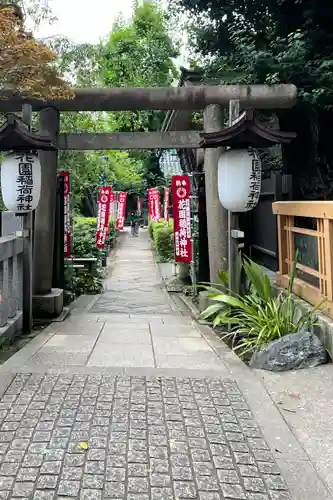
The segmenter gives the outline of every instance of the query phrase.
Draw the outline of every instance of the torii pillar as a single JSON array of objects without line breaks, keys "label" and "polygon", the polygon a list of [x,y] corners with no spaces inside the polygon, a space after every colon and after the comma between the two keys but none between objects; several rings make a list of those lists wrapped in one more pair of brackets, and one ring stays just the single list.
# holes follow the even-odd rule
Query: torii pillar
[{"label": "torii pillar", "polygon": [[[34,268],[33,283],[34,281],[33,310],[34,316],[39,317],[56,317],[61,314],[63,307],[63,290],[52,288],[53,272],[53,265],[55,222],[56,202],[57,170],[58,151],[40,151],[39,156],[41,164],[41,192],[40,201],[35,213],[33,259]],[[50,107],[40,110],[40,134],[47,134],[56,143],[59,132],[59,110]]]},{"label": "torii pillar", "polygon": [[[218,159],[224,149],[220,148],[214,148],[212,149],[206,149],[204,153],[204,165],[205,183],[206,205],[208,241],[209,265],[210,282],[219,283],[218,272],[221,269],[227,270],[228,266],[228,212],[222,206],[219,199],[218,190]],[[223,115],[223,108],[217,105],[210,105],[205,108],[203,118],[205,132],[217,132],[224,128]]]}]

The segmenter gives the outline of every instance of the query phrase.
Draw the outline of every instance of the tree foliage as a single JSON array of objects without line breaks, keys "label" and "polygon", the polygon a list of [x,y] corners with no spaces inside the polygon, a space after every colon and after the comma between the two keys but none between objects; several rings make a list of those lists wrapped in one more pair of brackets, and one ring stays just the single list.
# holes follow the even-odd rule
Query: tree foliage
[{"label": "tree foliage", "polygon": [[205,0],[170,0],[179,12],[186,13],[192,38],[193,56],[202,63],[207,72],[212,73],[228,83],[292,83],[297,86],[299,98],[295,109],[278,112],[281,129],[296,131],[298,138],[291,146],[283,148],[283,162],[285,172],[294,174],[296,190],[294,196],[298,198],[333,197],[333,149],[329,131],[333,113],[333,34],[332,30],[333,12],[330,0],[255,0],[251,2],[240,0],[210,0],[208,5]]},{"label": "tree foliage", "polygon": [[[169,86],[177,75],[176,69],[173,60],[177,55],[177,51],[169,35],[168,28],[168,17],[158,4],[148,0],[134,6],[132,22],[126,24],[120,20],[114,24],[109,37],[102,50],[101,69],[101,81],[104,86],[131,87],[150,87]],[[136,131],[159,130],[165,114],[155,110],[124,112],[118,114],[118,129],[122,131]]]},{"label": "tree foliage", "polygon": [[[82,44],[74,45],[65,38],[57,38],[48,42],[54,51],[59,55],[57,63],[59,72],[70,75],[74,86],[115,86],[120,87],[169,86],[176,74],[175,66],[171,59],[177,54],[168,33],[168,20],[166,14],[154,3],[146,0],[139,6],[135,6],[132,20],[127,24],[119,20],[115,23],[107,40],[97,45]],[[157,152],[104,151],[92,152],[61,151],[59,155],[59,169],[71,171],[74,208],[80,210],[83,202],[89,205],[88,210],[93,215],[97,190],[103,178],[106,184],[112,184],[115,190],[124,190],[130,194],[142,196],[146,188],[164,183],[163,175],[159,167]],[[62,113],[61,118],[61,131],[69,133],[135,131],[158,130],[164,118],[164,113],[149,110],[132,113],[128,112],[112,113]]]},{"label": "tree foliage", "polygon": [[31,34],[24,28],[24,20],[22,12],[17,6],[0,6],[0,87],[12,94],[18,94],[24,97],[43,99],[52,98],[72,98],[72,93],[69,86],[59,75],[55,63],[56,56],[47,45],[36,41]]}]

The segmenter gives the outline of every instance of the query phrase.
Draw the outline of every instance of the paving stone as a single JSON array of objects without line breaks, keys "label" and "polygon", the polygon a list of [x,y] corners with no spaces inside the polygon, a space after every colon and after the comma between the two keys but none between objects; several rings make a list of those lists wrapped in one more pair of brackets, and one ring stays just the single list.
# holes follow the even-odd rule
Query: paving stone
[{"label": "paving stone", "polygon": [[226,484],[224,483],[235,484],[240,483],[239,477],[236,471],[236,470],[229,469],[231,470],[226,469],[228,470],[218,470],[217,473],[218,478],[221,483]]},{"label": "paving stone", "polygon": [[84,489],[91,490],[99,489],[102,490],[104,485],[104,479],[105,479],[103,475],[94,475],[84,474],[82,484]]},{"label": "paving stone", "polygon": [[3,463],[0,468],[0,475],[3,476],[15,476],[19,469],[21,465],[20,463]]},{"label": "paving stone", "polygon": [[105,498],[122,499],[126,498],[125,497],[125,487],[124,483],[116,482],[106,482],[105,485],[104,494]]},{"label": "paving stone", "polygon": [[42,465],[40,472],[42,474],[60,474],[60,470],[62,466],[62,462],[60,461],[45,461]]},{"label": "paving stone", "polygon": [[150,477],[150,483],[152,487],[166,487],[171,486],[171,479],[169,475],[167,474],[151,474]]},{"label": "paving stone", "polygon": [[118,482],[122,482],[125,480],[126,474],[126,469],[124,468],[107,468],[106,470],[105,479],[108,481]]},{"label": "paving stone", "polygon": [[188,498],[193,499],[197,498],[196,488],[195,487],[194,483],[190,482],[186,482],[176,481],[174,483],[174,488],[176,497],[181,498],[187,499]]},{"label": "paving stone", "polygon": [[91,474],[102,474],[104,473],[105,465],[104,461],[87,461],[85,465],[85,472]]},{"label": "paving stone", "polygon": [[292,498],[289,492],[285,491],[270,491],[270,500],[292,500]]},{"label": "paving stone", "polygon": [[78,497],[80,488],[80,482],[78,481],[70,481],[62,480],[64,481],[60,481],[58,489],[58,495],[62,496],[73,497]]},{"label": "paving stone", "polygon": [[34,468],[21,468],[18,473],[17,477],[16,478],[17,481],[27,482],[32,481],[36,481],[36,480],[38,476],[38,469]]},{"label": "paving stone", "polygon": [[14,484],[13,492],[13,496],[27,498],[31,498],[35,487],[35,483],[33,482],[18,482]]},{"label": "paving stone", "polygon": [[141,478],[135,477],[137,478],[128,478],[128,491],[132,493],[148,493],[148,482],[146,478]]},{"label": "paving stone", "polygon": [[80,494],[80,500],[101,500],[102,498],[102,492],[92,489],[87,489],[83,488]]},{"label": "paving stone", "polygon": [[173,494],[172,489],[168,488],[152,488],[151,491],[151,500],[170,500],[173,496]]},{"label": "paving stone", "polygon": [[285,484],[284,481],[281,476],[273,475],[269,475],[271,476],[264,476],[264,480],[266,485],[269,490],[285,490],[287,489]]},{"label": "paving stone", "polygon": [[38,480],[37,484],[37,488],[42,489],[53,489],[56,487],[58,480],[58,476],[56,475],[41,475]]},{"label": "paving stone", "polygon": [[199,492],[199,499],[202,500],[221,500],[221,497],[219,493],[217,492]]},{"label": "paving stone", "polygon": [[64,467],[62,471],[62,479],[69,480],[81,480],[81,479],[83,475],[83,468],[79,467]]},{"label": "paving stone", "polygon": [[265,485],[262,479],[258,478],[244,478],[244,487],[246,491],[252,492],[265,493],[266,491]]},{"label": "paving stone", "polygon": [[36,490],[33,497],[33,500],[53,500],[55,495],[55,491],[48,491]]},{"label": "paving stone", "polygon": [[223,483],[221,487],[224,498],[229,499],[237,500],[241,500],[246,499],[246,497],[244,489],[240,485],[230,484]]},{"label": "paving stone", "polygon": [[148,465],[144,464],[128,464],[128,475],[132,477],[143,477],[147,476],[148,472]]},{"label": "paving stone", "polygon": [[14,477],[6,477],[0,476],[0,491],[3,491],[10,490],[12,486],[14,481]]},{"label": "paving stone", "polygon": [[218,481],[213,477],[211,476],[200,476],[202,477],[197,477],[197,485],[199,490],[208,491],[218,491],[219,489]]}]

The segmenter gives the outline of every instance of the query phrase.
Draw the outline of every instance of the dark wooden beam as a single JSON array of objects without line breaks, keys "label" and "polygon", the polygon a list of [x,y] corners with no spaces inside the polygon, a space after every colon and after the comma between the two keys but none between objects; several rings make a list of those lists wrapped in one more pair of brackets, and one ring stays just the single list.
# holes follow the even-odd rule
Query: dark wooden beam
[{"label": "dark wooden beam", "polygon": [[79,134],[75,133],[64,133],[59,135],[57,143],[58,150],[128,150],[175,149],[198,148],[201,139],[198,131],[170,131],[168,132],[131,132],[109,133],[83,133]]},{"label": "dark wooden beam", "polygon": [[23,103],[28,103],[32,105],[35,112],[45,108],[52,107],[62,111],[107,111],[157,109],[163,110],[174,109],[190,110],[195,109],[202,109],[211,104],[218,104],[227,108],[230,100],[239,99],[242,107],[252,107],[260,109],[288,108],[294,106],[296,99],[296,86],[288,85],[242,85],[171,87],[159,88],[110,88],[74,89],[74,99],[39,101],[22,99],[18,97],[14,97],[4,91],[0,92],[0,112],[15,112],[20,111]]}]

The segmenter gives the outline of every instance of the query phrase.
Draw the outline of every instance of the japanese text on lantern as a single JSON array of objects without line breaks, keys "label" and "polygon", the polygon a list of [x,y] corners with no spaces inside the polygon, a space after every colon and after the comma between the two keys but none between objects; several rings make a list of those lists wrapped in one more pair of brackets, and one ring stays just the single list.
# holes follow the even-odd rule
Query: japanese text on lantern
[{"label": "japanese text on lantern", "polygon": [[252,168],[250,176],[250,183],[247,203],[246,205],[246,209],[254,209],[256,206],[259,200],[261,189],[261,161],[257,153],[253,149],[250,153],[252,157]]},{"label": "japanese text on lantern", "polygon": [[70,257],[71,253],[71,234],[70,211],[70,176],[69,172],[63,171],[59,175],[63,178],[64,192],[64,254],[65,258]]},{"label": "japanese text on lantern", "polygon": [[17,188],[17,212],[24,211],[28,211],[32,209],[33,193],[33,164],[35,160],[33,155],[28,153],[18,153],[15,159],[19,161],[18,168],[18,175],[16,180]]},{"label": "japanese text on lantern", "polygon": [[183,263],[192,263],[192,235],[191,212],[191,188],[189,176],[172,176],[172,198],[173,206],[174,228],[174,247],[175,261]]},{"label": "japanese text on lantern", "polygon": [[104,248],[109,220],[110,207],[110,203],[111,187],[100,187],[98,195],[98,216],[97,220],[96,243],[96,248]]}]

